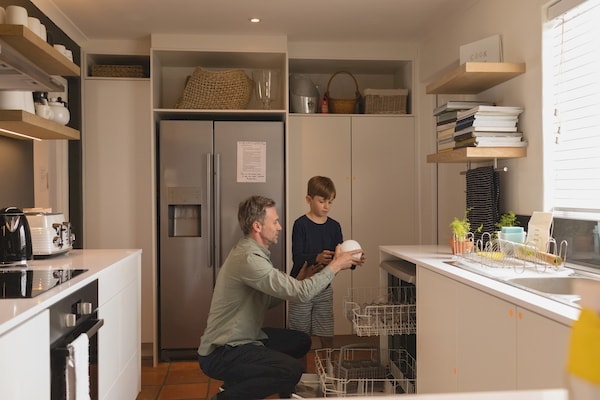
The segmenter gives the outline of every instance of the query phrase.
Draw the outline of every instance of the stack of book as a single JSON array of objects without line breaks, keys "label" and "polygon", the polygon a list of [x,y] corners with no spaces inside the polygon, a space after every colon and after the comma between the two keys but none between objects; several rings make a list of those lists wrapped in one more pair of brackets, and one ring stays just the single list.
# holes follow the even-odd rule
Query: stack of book
[{"label": "stack of book", "polygon": [[454,148],[471,147],[523,147],[527,145],[527,142],[523,140],[523,134],[518,131],[517,125],[519,116],[523,111],[523,107],[510,106],[478,105],[472,108],[458,112],[453,137],[455,143]]},{"label": "stack of book", "polygon": [[446,151],[454,149],[455,145],[455,141],[454,136],[458,113],[472,108],[479,105],[490,105],[491,103],[483,101],[448,101],[447,103],[435,108],[433,113],[436,118],[437,148],[438,152]]}]

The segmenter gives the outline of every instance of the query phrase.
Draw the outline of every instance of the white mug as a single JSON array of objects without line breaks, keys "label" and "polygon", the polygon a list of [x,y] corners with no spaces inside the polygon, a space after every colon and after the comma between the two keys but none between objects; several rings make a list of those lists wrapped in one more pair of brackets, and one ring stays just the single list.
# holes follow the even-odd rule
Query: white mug
[{"label": "white mug", "polygon": [[39,19],[34,17],[28,17],[28,22],[27,24],[28,28],[38,36],[40,36],[40,34],[41,24]]},{"label": "white mug", "polygon": [[7,24],[18,24],[28,26],[28,14],[26,8],[19,6],[11,5],[6,8],[6,15],[5,20]]},{"label": "white mug", "polygon": [[6,23],[6,12],[4,7],[0,7],[0,24],[2,24]]},{"label": "white mug", "polygon": [[44,24],[40,24],[40,34],[39,36],[45,41],[47,41],[47,30]]},{"label": "white mug", "polygon": [[39,116],[46,119],[52,119],[53,117],[53,112],[50,106],[46,104],[42,104],[36,103],[35,106],[35,114]]},{"label": "white mug", "polygon": [[54,44],[53,47],[62,54],[64,55],[65,50],[66,52],[66,47],[64,45],[60,44]]}]

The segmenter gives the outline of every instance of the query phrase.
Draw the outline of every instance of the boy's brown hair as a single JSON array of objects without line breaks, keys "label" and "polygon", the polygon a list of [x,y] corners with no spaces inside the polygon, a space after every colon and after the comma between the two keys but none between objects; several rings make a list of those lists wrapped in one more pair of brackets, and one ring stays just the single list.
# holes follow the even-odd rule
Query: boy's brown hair
[{"label": "boy's brown hair", "polygon": [[330,178],[321,176],[315,176],[309,179],[307,187],[307,195],[311,197],[320,196],[327,200],[328,199],[335,199],[336,195],[336,191],[335,186],[333,182]]}]

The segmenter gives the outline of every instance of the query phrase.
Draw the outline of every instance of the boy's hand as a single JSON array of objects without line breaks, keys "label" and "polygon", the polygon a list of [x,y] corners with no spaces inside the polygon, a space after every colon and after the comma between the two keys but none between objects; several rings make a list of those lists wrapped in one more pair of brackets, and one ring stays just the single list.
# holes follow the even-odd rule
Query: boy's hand
[{"label": "boy's hand", "polygon": [[298,280],[303,280],[311,277],[315,274],[321,271],[325,266],[320,264],[312,265],[309,266],[307,262],[305,262],[302,267],[296,278]]},{"label": "boy's hand", "polygon": [[322,252],[317,255],[316,260],[315,260],[317,264],[321,264],[326,265],[334,258],[335,252],[330,250],[323,250]]}]

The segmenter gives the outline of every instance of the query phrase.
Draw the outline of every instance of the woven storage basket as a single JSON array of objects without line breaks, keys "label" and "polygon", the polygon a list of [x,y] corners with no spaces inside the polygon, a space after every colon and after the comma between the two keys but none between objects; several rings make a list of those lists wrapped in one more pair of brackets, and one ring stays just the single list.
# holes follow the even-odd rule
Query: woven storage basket
[{"label": "woven storage basket", "polygon": [[253,87],[253,82],[246,74],[243,70],[211,71],[205,69],[201,67],[197,67],[189,78],[187,82],[180,100],[175,107],[181,109],[245,109],[250,99]]},{"label": "woven storage basket", "polygon": [[364,89],[365,113],[368,114],[406,114],[407,110],[407,101],[408,89]]},{"label": "woven storage basket", "polygon": [[91,65],[91,76],[98,77],[121,77],[140,78],[144,78],[144,70],[142,65]]},{"label": "woven storage basket", "polygon": [[[326,94],[328,101],[329,113],[348,114],[355,113],[357,105],[361,97],[357,80],[350,72],[344,71],[338,71],[331,76],[328,82]],[[339,74],[346,74],[350,76],[353,80],[355,84],[355,97],[350,99],[340,99],[331,97],[329,90],[332,79]]]}]

